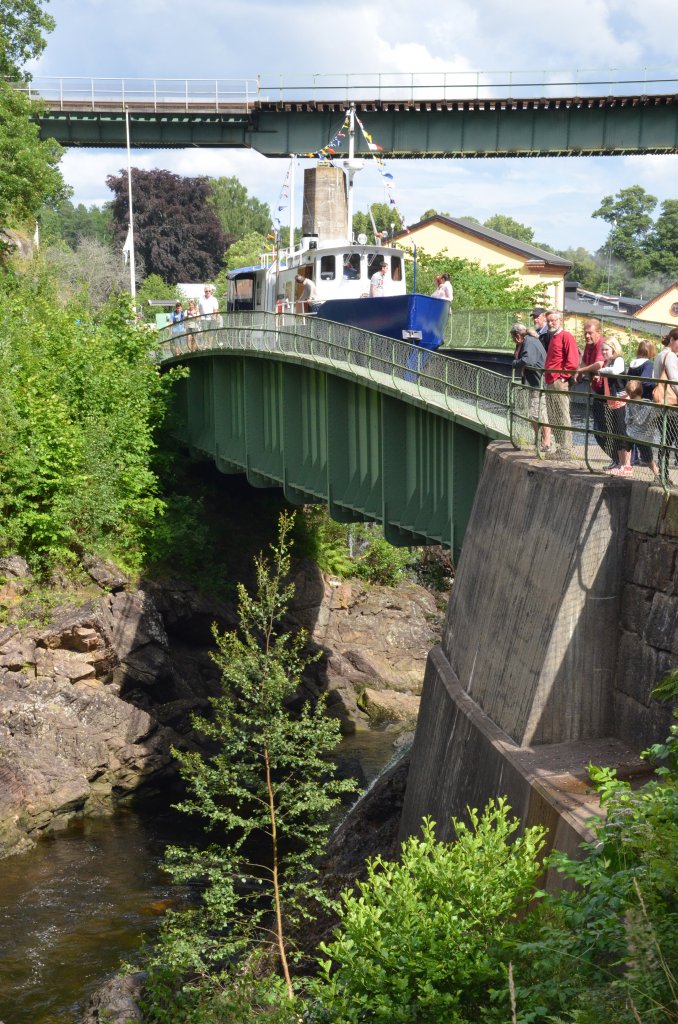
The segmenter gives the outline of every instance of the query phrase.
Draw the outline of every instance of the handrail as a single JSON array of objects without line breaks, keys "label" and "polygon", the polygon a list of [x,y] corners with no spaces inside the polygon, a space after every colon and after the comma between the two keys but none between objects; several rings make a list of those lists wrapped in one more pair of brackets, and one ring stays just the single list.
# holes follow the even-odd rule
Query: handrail
[{"label": "handrail", "polygon": [[[409,402],[437,411],[444,416],[476,424],[490,437],[510,440],[516,448],[532,448],[538,458],[546,457],[535,441],[542,427],[548,426],[567,441],[556,455],[600,473],[613,452],[636,445],[650,450],[660,472],[654,481],[668,492],[678,474],[670,462],[678,448],[678,408],[667,404],[651,404],[650,436],[641,440],[626,432],[620,418],[608,415],[609,396],[566,391],[566,409],[561,420],[550,388],[533,388],[499,373],[429,350],[316,317],[290,313],[244,312],[218,316],[204,316],[159,330],[153,356],[161,365],[193,355],[247,351],[256,354],[271,354],[330,368],[334,373],[352,378],[363,377]],[[647,403],[625,398],[627,405],[647,407]]]},{"label": "handrail", "polygon": [[155,107],[183,96],[187,105],[208,100],[218,108],[228,103],[244,103],[247,109],[255,102],[355,100],[366,99],[384,101],[517,99],[526,98],[560,98],[669,95],[678,92],[678,66],[660,68],[583,68],[559,71],[531,69],[384,73],[380,72],[303,74],[297,76],[259,75],[241,79],[109,78],[91,78],[72,76],[33,79],[15,84],[32,98],[62,103],[93,102],[147,103]]}]

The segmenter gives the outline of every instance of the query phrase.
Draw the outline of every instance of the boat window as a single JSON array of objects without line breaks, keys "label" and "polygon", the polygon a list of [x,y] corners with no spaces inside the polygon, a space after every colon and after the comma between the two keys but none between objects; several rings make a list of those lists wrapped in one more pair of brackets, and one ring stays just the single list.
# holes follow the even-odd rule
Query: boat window
[{"label": "boat window", "polygon": [[336,259],[335,255],[326,255],[321,257],[320,264],[320,278],[324,281],[334,280],[336,276]]},{"label": "boat window", "polygon": [[393,281],[402,281],[402,258],[398,256],[391,256],[391,269],[390,274]]},{"label": "boat window", "polygon": [[368,255],[368,278],[370,278],[380,270],[381,264],[385,261],[383,255],[373,253]]},{"label": "boat window", "polygon": [[343,278],[351,280],[356,280],[360,278],[361,258],[359,253],[344,253],[343,260]]},{"label": "boat window", "polygon": [[228,307],[231,311],[250,310],[254,308],[254,280],[253,276],[243,277],[245,276],[230,280],[229,285]]}]

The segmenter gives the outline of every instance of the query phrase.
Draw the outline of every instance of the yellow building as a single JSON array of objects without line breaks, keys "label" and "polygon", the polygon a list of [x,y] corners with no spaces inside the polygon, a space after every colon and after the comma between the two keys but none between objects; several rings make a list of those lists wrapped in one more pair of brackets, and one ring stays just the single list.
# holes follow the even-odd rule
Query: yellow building
[{"label": "yellow building", "polygon": [[672,284],[666,289],[635,312],[634,317],[639,320],[673,326],[678,325],[678,281]]},{"label": "yellow building", "polygon": [[414,243],[429,255],[437,255],[446,250],[448,256],[477,262],[483,269],[495,264],[518,272],[521,284],[533,288],[544,287],[546,297],[545,304],[560,309],[564,307],[564,279],[572,264],[563,258],[530,244],[485,227],[475,222],[441,215],[434,215],[395,235],[392,239],[405,248]]}]

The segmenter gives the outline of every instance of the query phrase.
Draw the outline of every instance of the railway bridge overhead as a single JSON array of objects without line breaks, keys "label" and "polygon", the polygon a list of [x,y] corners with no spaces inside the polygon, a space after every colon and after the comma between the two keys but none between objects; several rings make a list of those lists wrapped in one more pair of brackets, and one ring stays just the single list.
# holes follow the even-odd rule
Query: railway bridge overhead
[{"label": "railway bridge overhead", "polygon": [[43,137],[52,137],[65,146],[125,148],[127,113],[130,121],[130,143],[133,148],[233,147],[254,149],[269,157],[318,153],[335,134],[348,105],[353,102],[360,117],[366,117],[385,157],[400,158],[526,157],[678,153],[678,71],[650,72],[646,70],[624,74],[515,72],[425,75],[314,75],[292,81],[258,78],[249,80],[37,79],[23,86],[42,106],[36,115]]}]

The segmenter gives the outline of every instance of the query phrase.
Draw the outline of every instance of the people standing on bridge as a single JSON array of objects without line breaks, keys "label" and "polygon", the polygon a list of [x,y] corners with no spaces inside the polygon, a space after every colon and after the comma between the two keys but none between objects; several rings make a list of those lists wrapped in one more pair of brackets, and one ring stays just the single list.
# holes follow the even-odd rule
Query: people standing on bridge
[{"label": "people standing on bridge", "polygon": [[199,309],[195,300],[191,299],[188,303],[186,315],[188,334],[188,349],[193,352],[196,351],[197,346],[194,332],[198,326]]},{"label": "people standing on bridge", "polygon": [[622,345],[616,336],[612,335],[605,338],[602,347],[604,365],[600,371],[603,382],[606,430],[614,436],[608,438],[613,464],[607,468],[611,475],[630,476],[633,471],[631,464],[632,443],[626,439],[626,366],[622,353]]},{"label": "people standing on bridge", "polygon": [[317,301],[317,288],[312,278],[297,273],[294,280],[301,286],[301,291],[296,301],[295,310],[298,313],[305,313],[309,312]]},{"label": "people standing on bridge", "polygon": [[662,482],[669,482],[669,466],[671,453],[678,463],[678,407],[675,403],[678,398],[678,328],[673,328],[663,340],[664,349],[656,358],[654,365],[654,377],[661,381],[662,399],[661,406],[667,409],[661,415],[666,417],[666,424],[662,426],[665,442],[660,449],[659,463]]},{"label": "people standing on bridge", "polygon": [[388,269],[386,261],[383,261],[380,266],[379,270],[370,278],[370,297],[384,297],[386,293],[385,289],[387,269]]},{"label": "people standing on bridge", "polygon": [[540,340],[528,332],[524,324],[516,323],[511,327],[511,336],[516,346],[512,363],[513,368],[520,373],[522,382],[529,388],[539,389],[529,396],[529,416],[535,435],[535,445],[539,443],[540,427],[542,432],[542,451],[550,452],[552,440],[550,428],[546,419],[544,396],[541,391],[546,354]]},{"label": "people standing on bridge", "polygon": [[599,373],[605,362],[602,353],[602,347],[604,340],[601,322],[597,319],[593,318],[585,321],[583,326],[585,342],[584,350],[574,379],[575,383],[583,382],[587,384],[591,399],[591,417],[594,428],[594,436],[601,449],[612,459],[612,448],[608,439],[605,435],[606,427],[605,413],[606,405],[603,399],[603,380]]},{"label": "people standing on bridge", "polygon": [[549,420],[557,444],[548,454],[557,458],[571,458],[573,447],[571,424],[569,390],[580,362],[580,356],[574,336],[563,328],[561,313],[556,310],[549,310],[545,316],[550,337],[545,362],[546,406]]},{"label": "people standing on bridge", "polygon": [[451,303],[453,298],[453,288],[449,274],[443,273],[435,276],[436,288],[432,293],[432,297],[442,299]]},{"label": "people standing on bridge", "polygon": [[545,352],[548,350],[549,336],[549,330],[547,322],[547,310],[543,307],[539,306],[532,309],[531,318],[533,322],[533,327],[530,333],[534,336],[539,338],[544,348]]},{"label": "people standing on bridge", "polygon": [[216,319],[219,313],[219,303],[214,293],[214,286],[207,283],[204,287],[204,293],[199,303],[199,310],[202,318],[202,327],[206,329],[217,325]]}]

